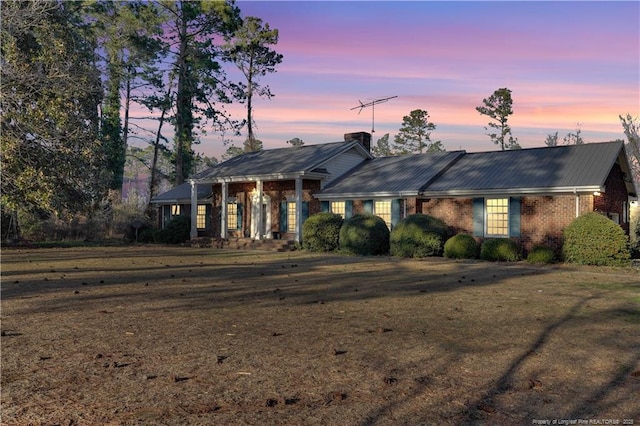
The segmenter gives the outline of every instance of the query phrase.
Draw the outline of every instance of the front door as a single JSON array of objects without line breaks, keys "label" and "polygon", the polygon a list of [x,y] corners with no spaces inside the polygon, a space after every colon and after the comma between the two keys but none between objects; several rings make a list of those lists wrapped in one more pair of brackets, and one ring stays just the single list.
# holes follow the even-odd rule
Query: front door
[{"label": "front door", "polygon": [[271,229],[271,198],[267,195],[263,193],[262,200],[262,217],[259,216],[259,198],[257,194],[253,194],[251,200],[251,238],[254,239],[272,238]]}]

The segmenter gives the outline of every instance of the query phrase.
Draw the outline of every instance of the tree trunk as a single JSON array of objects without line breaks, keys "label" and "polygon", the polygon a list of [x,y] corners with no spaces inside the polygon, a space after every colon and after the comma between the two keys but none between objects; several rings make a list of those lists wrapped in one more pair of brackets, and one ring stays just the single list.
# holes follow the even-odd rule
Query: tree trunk
[{"label": "tree trunk", "polygon": [[177,66],[178,70],[178,76],[176,106],[177,120],[176,119],[175,150],[175,184],[180,186],[184,181],[184,152],[188,131],[187,114],[191,113],[188,109],[188,95],[186,87],[188,75],[187,70],[187,50],[188,46],[187,41],[187,22],[182,9],[182,3],[180,3],[181,16],[177,18],[181,21],[178,23],[180,43]]},{"label": "tree trunk", "polygon": [[251,55],[248,69],[247,78],[247,125],[248,135],[247,139],[248,143],[244,150],[248,152],[256,150],[255,137],[253,130],[252,105],[253,83],[253,55]]}]

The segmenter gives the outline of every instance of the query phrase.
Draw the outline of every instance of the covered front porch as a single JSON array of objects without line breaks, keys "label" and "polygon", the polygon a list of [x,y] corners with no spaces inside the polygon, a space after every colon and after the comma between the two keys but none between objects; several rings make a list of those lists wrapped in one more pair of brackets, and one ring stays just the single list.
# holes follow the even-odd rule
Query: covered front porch
[{"label": "covered front porch", "polygon": [[[196,196],[199,186],[210,185],[212,190],[210,222],[213,235],[223,241],[230,241],[234,239],[247,239],[255,241],[266,240],[290,240],[300,244],[302,240],[302,225],[309,215],[320,211],[320,202],[312,196],[320,189],[320,179],[325,176],[304,176],[304,174],[291,175],[218,178],[208,181],[191,180],[192,204],[197,202]],[[197,236],[197,230],[194,226],[195,220],[192,214],[191,236]]]}]

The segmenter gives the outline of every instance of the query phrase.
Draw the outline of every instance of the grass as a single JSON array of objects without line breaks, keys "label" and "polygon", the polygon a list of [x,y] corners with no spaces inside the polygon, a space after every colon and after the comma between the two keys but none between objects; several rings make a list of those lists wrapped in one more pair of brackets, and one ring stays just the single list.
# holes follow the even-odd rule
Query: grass
[{"label": "grass", "polygon": [[3,250],[2,260],[2,422],[8,424],[346,424],[531,424],[533,419],[640,419],[637,396],[640,391],[640,277],[635,269],[450,260],[435,257],[421,261],[381,257],[350,257],[299,252],[269,253],[154,246]]}]

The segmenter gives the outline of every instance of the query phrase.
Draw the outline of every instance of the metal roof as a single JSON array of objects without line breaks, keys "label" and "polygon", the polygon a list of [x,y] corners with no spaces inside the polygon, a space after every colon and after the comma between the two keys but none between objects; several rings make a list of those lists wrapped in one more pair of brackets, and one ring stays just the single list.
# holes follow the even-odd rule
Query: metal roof
[{"label": "metal roof", "polygon": [[468,153],[462,157],[436,180],[425,188],[422,194],[428,196],[478,194],[482,193],[515,192],[531,193],[536,192],[569,192],[574,189],[586,191],[601,190],[610,171],[623,149],[623,142],[595,143],[505,151],[474,153]]},{"label": "metal roof", "polygon": [[[168,191],[153,197],[150,202],[153,203],[165,204],[174,203],[190,203],[191,195],[191,183],[186,182],[173,188]],[[198,200],[203,200],[212,196],[212,186],[203,185],[197,186]]]},{"label": "metal roof", "polygon": [[359,150],[363,157],[372,157],[358,142],[342,142],[331,143],[300,146],[302,147],[272,149],[246,153],[230,159],[211,168],[193,177],[199,183],[211,182],[223,178],[244,176],[277,175],[308,172],[325,173],[320,167],[328,160],[341,153],[354,149]]},{"label": "metal roof", "polygon": [[[619,160],[625,174],[630,176],[623,141],[612,142],[475,153],[459,151],[374,158],[357,142],[340,142],[269,150],[247,153],[226,161],[194,177],[197,183],[204,184],[232,177],[279,176],[311,172],[320,176],[327,173],[323,168],[328,161],[340,153],[355,149],[367,159],[353,169],[331,183],[315,196],[320,199],[408,196],[442,197],[499,194],[533,194],[581,192],[605,190],[604,185],[613,165]],[[190,199],[190,187],[188,182],[153,198],[153,203],[170,203]],[[202,199],[211,196],[211,187],[207,185],[198,185],[198,198]],[[632,196],[637,192],[630,180],[626,187]]]},{"label": "metal roof", "polygon": [[375,158],[367,160],[343,177],[328,185],[317,197],[321,199],[328,198],[351,196],[352,197],[363,196],[418,195],[421,189],[432,181],[458,159],[465,154],[464,151],[444,152]]}]

